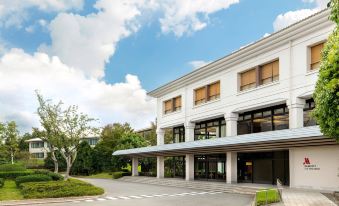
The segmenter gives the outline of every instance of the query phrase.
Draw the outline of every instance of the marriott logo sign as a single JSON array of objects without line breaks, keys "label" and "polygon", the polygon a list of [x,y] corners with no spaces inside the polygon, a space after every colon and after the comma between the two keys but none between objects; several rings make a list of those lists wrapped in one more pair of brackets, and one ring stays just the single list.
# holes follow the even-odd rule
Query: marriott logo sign
[{"label": "marriott logo sign", "polygon": [[315,171],[313,170],[320,170],[320,166],[319,168],[316,164],[312,164],[309,158],[307,157],[305,157],[303,163],[304,169],[307,170],[311,171],[311,170]]}]

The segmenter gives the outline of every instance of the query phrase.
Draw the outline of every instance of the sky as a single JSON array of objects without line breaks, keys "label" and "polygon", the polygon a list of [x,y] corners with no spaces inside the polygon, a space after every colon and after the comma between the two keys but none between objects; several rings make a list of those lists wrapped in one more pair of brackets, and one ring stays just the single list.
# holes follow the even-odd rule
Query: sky
[{"label": "sky", "polygon": [[146,93],[195,69],[224,56],[306,17],[326,7],[327,0],[113,0],[0,0],[0,122],[16,121],[21,133],[31,131],[31,127],[40,127],[36,111],[38,105],[35,93],[36,89],[46,98],[56,102],[61,101],[66,105],[79,105],[79,110],[98,120],[97,126],[118,122],[129,122],[135,130],[146,127],[155,119],[156,101]]}]

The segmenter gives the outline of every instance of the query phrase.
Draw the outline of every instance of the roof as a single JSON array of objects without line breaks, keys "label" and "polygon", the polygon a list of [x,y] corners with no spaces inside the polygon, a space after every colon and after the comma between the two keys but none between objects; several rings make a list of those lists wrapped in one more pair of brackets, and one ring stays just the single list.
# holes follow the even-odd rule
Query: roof
[{"label": "roof", "polygon": [[265,149],[279,148],[284,149],[292,147],[312,145],[327,145],[336,144],[335,139],[324,137],[318,126],[312,126],[310,127],[306,127],[294,129],[289,129],[266,132],[248,134],[212,139],[195,141],[180,143],[169,144],[124,150],[120,150],[113,153],[114,156],[124,155],[131,156],[142,156],[173,155],[199,153],[199,154],[206,153],[215,153],[229,151],[240,151],[257,150],[258,148]]},{"label": "roof", "polygon": [[210,63],[183,76],[157,88],[147,93],[154,98],[160,97],[165,94],[175,90],[181,88],[186,85],[192,83],[209,76],[238,64],[251,58],[254,58],[260,54],[264,53],[277,47],[286,44],[290,41],[294,39],[298,38],[302,36],[306,33],[310,31],[314,31],[322,28],[328,26],[335,25],[328,18],[331,9],[325,9],[291,25],[272,34],[231,53],[230,54]]},{"label": "roof", "polygon": [[44,141],[42,139],[38,138],[34,138],[32,139],[27,140],[24,142],[31,142]]}]

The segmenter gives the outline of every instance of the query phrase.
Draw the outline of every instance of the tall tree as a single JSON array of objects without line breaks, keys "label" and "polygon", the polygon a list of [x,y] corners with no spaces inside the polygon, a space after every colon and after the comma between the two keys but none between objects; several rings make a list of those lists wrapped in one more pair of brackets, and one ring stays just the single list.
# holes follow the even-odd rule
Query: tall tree
[{"label": "tall tree", "polygon": [[88,175],[92,174],[94,170],[93,167],[93,150],[87,141],[82,141],[80,145],[79,145],[77,157],[73,165],[71,172],[72,174],[81,175]]},{"label": "tall tree", "polygon": [[95,119],[88,117],[89,116],[78,111],[78,107],[75,105],[70,106],[65,109],[62,109],[62,102],[56,105],[51,104],[50,101],[44,100],[42,96],[37,93],[39,104],[38,113],[44,129],[40,134],[41,137],[46,136],[42,138],[48,138],[47,141],[51,145],[51,153],[56,149],[59,151],[66,162],[66,170],[65,179],[68,180],[71,168],[77,156],[77,151],[82,139],[89,136],[97,133],[97,129],[91,126],[91,122],[95,120]]},{"label": "tall tree", "polygon": [[33,137],[30,133],[26,133],[20,137],[19,140],[18,144],[20,152],[21,151],[29,151],[29,143],[27,142],[26,141],[33,138]]},{"label": "tall tree", "polygon": [[332,0],[329,4],[331,10],[330,19],[336,24],[333,33],[329,37],[323,49],[320,68],[318,81],[317,81],[314,95],[314,99],[316,104],[315,109],[313,113],[316,119],[320,126],[322,132],[327,136],[334,138],[339,142],[339,0]]},{"label": "tall tree", "polygon": [[16,154],[19,150],[18,143],[19,132],[17,129],[16,123],[13,121],[11,121],[6,124],[2,124],[1,128],[2,132],[2,134],[1,135],[5,143],[4,145],[10,156],[11,162],[13,165],[14,163],[14,158]]}]

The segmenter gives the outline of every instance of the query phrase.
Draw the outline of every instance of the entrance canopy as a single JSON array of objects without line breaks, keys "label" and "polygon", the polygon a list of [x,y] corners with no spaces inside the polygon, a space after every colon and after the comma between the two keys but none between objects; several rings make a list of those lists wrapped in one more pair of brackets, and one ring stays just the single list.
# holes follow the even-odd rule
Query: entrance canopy
[{"label": "entrance canopy", "polygon": [[318,146],[321,145],[331,145],[336,144],[334,139],[323,136],[318,126],[313,126],[301,128],[281,130],[257,133],[211,139],[170,144],[123,150],[116,151],[112,154],[115,156],[122,156],[120,155],[139,157],[164,156],[175,156],[189,154],[205,154],[220,153],[234,151],[247,151],[270,150],[278,150],[287,149],[293,147]]}]

